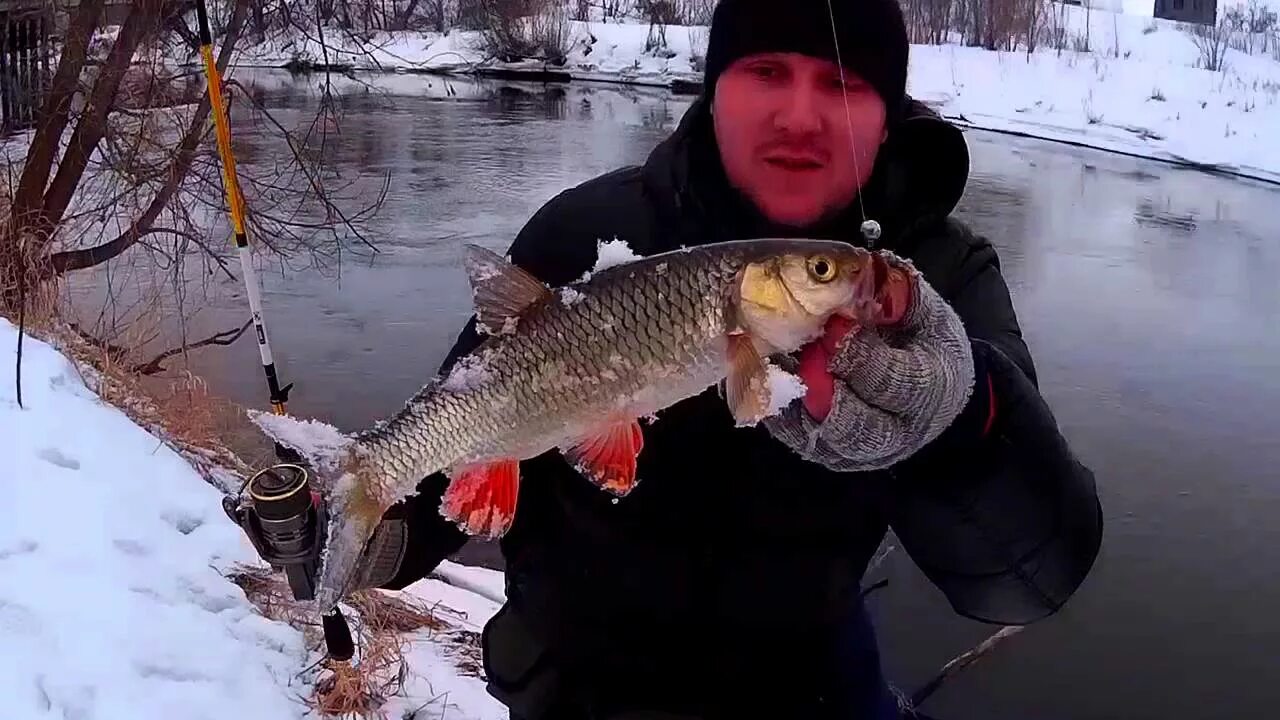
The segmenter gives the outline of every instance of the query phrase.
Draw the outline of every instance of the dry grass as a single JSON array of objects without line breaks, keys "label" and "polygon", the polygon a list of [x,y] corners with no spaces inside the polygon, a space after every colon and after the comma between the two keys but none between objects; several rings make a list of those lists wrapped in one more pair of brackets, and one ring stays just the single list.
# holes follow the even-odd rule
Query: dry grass
[{"label": "dry grass", "polygon": [[106,402],[126,413],[131,419],[185,457],[206,480],[225,491],[231,491],[238,478],[248,477],[259,463],[270,456],[271,446],[253,427],[241,407],[213,393],[204,381],[190,372],[180,371],[165,375],[143,376],[133,371],[133,361],[117,347],[104,347],[93,342],[67,324],[54,324],[33,333],[53,345],[76,362],[84,382]]},{"label": "dry grass", "polygon": [[[387,718],[381,709],[388,698],[401,691],[410,668],[405,655],[409,635],[426,629],[430,637],[450,648],[458,672],[481,676],[479,637],[442,617],[447,608],[413,603],[400,596],[374,590],[355,593],[345,603],[354,611],[348,618],[357,650],[353,663],[322,660],[323,672],[305,703],[319,715],[330,717]],[[285,622],[303,631],[309,645],[319,650],[323,642],[319,624],[306,604],[293,600],[285,578],[262,567],[239,566],[229,576],[266,617]]]}]

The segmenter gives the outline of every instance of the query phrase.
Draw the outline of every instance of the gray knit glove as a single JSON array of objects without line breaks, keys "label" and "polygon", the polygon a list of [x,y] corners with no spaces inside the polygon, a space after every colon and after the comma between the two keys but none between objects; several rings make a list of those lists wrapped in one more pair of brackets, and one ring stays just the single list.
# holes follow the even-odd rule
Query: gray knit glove
[{"label": "gray knit glove", "polygon": [[805,458],[837,471],[865,471],[886,468],[908,457],[940,435],[964,409],[974,385],[974,369],[970,342],[959,316],[908,262],[889,257],[892,264],[906,269],[913,280],[907,312],[896,327],[855,329],[839,342],[826,367],[836,380],[830,413],[820,422],[814,419],[800,402],[793,402],[779,414],[762,421],[770,433]]},{"label": "gray knit glove", "polygon": [[398,573],[407,548],[407,529],[405,521],[400,518],[384,518],[375,529],[365,547],[358,564],[356,573],[348,592],[378,588],[394,579]]}]

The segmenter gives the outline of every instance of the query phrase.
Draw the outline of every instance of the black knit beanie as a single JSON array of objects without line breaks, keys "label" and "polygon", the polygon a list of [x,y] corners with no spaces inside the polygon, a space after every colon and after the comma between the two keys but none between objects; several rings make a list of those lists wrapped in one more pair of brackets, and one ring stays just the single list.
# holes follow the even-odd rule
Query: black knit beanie
[{"label": "black knit beanie", "polygon": [[[708,100],[714,96],[716,81],[725,68],[741,57],[758,52],[795,52],[836,61],[837,55],[828,0],[720,0],[714,12],[710,29],[704,76],[704,91]],[[840,57],[844,66],[858,75],[875,89],[885,103],[891,123],[897,118],[903,105],[908,65],[909,44],[899,0],[830,0]]]}]

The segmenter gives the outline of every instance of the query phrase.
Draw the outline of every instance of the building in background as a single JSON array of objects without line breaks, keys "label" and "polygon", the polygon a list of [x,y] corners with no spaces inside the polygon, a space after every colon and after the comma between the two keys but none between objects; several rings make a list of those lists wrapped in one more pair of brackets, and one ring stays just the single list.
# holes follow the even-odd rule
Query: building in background
[{"label": "building in background", "polygon": [[1210,25],[1216,24],[1217,0],[1154,0],[1154,17],[1176,21]]}]

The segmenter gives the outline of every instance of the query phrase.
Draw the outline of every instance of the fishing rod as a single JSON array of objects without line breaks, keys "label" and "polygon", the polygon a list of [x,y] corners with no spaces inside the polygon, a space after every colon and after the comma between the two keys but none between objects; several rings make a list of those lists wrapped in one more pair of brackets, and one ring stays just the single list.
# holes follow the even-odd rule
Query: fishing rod
[{"label": "fishing rod", "polygon": [[[244,484],[249,490],[250,504],[241,508],[237,499],[225,498],[224,507],[232,519],[248,528],[256,524],[274,559],[281,560],[294,598],[300,600],[312,600],[319,561],[318,553],[307,540],[327,526],[326,515],[312,495],[306,469],[296,463],[300,458],[276,442],[277,455],[290,462],[262,470]],[[259,283],[252,261],[250,245],[244,219],[244,201],[239,184],[231,142],[229,119],[223,100],[221,76],[214,58],[206,1],[196,0],[199,42],[214,121],[225,192],[227,197],[236,247],[242,271],[262,365],[269,389],[269,401],[273,414],[285,415],[291,384],[281,387],[266,331]],[[321,618],[328,655],[335,661],[345,663],[355,654],[349,626],[336,605]]]},{"label": "fishing rod", "polygon": [[222,82],[213,54],[211,37],[205,0],[197,0],[200,49],[202,55],[214,121],[225,189],[229,205],[234,237],[244,279],[262,365],[268,383],[270,405],[275,414],[284,416],[291,384],[281,388],[266,331],[262,308],[260,287],[251,258],[251,251],[244,222],[243,197],[239,186],[226,109],[223,103]]}]

